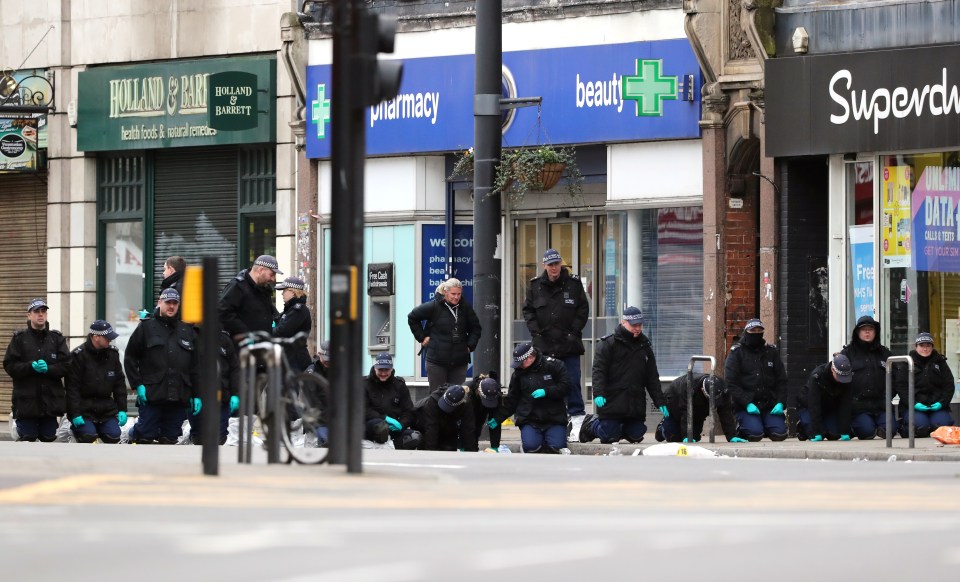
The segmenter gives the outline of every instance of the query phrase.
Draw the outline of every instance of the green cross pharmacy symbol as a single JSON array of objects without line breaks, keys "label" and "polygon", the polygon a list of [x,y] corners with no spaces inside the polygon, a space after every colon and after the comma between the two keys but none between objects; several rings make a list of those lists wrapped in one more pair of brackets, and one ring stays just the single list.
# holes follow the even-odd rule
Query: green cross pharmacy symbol
[{"label": "green cross pharmacy symbol", "polygon": [[662,59],[636,59],[636,76],[623,75],[622,80],[622,100],[636,100],[636,116],[663,116],[663,100],[677,100],[678,76],[661,76],[662,64]]},{"label": "green cross pharmacy symbol", "polygon": [[317,93],[317,99],[311,102],[312,114],[312,121],[316,123],[317,127],[317,135],[319,139],[325,139],[325,127],[331,116],[330,99],[325,99],[325,84],[318,84]]}]

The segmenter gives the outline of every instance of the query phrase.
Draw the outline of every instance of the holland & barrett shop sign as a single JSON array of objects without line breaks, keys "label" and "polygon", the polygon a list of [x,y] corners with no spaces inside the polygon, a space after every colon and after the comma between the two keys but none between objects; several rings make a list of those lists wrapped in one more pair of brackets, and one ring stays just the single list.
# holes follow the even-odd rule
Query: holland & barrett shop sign
[{"label": "holland & barrett shop sign", "polygon": [[82,151],[103,151],[270,142],[275,141],[275,58],[238,58],[185,61],[116,67],[94,68],[79,74],[78,103],[78,149]]}]

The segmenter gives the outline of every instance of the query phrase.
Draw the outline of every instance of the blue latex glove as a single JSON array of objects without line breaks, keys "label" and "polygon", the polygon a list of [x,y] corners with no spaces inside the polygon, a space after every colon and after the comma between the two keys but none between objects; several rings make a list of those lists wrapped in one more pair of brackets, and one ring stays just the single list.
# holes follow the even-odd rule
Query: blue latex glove
[{"label": "blue latex glove", "polygon": [[486,422],[487,426],[491,429],[495,429],[499,424],[497,420],[492,418]]},{"label": "blue latex glove", "polygon": [[139,407],[147,403],[146,389],[144,385],[141,385],[136,388],[137,394],[137,398],[136,402]]},{"label": "blue latex glove", "polygon": [[48,366],[45,360],[40,359],[32,363],[32,368],[38,373],[48,373]]},{"label": "blue latex glove", "polygon": [[402,427],[401,423],[397,420],[389,416],[385,416],[385,421],[389,426],[389,430],[393,432],[401,431]]},{"label": "blue latex glove", "polygon": [[543,388],[538,388],[531,393],[531,397],[535,399],[538,399],[543,397],[547,394]]},{"label": "blue latex glove", "polygon": [[932,405],[931,404],[928,408],[929,411],[937,411],[941,410],[942,406],[942,402],[937,402]]},{"label": "blue latex glove", "polygon": [[139,318],[141,319],[145,319],[149,317],[150,313],[147,309],[141,309],[138,314]]},{"label": "blue latex glove", "polygon": [[277,325],[276,321],[273,321],[272,324],[272,329],[276,329]]},{"label": "blue latex glove", "polygon": [[819,442],[823,440],[823,439],[822,435],[818,434],[816,436],[815,434],[812,438],[808,439],[812,442]]},{"label": "blue latex glove", "polygon": [[594,403],[597,408],[602,408],[606,403],[606,398],[603,396],[598,396],[594,397]]},{"label": "blue latex glove", "polygon": [[732,443],[744,443],[748,442],[748,441],[739,437],[734,437],[730,439],[731,444]]},{"label": "blue latex glove", "polygon": [[851,440],[851,436],[850,435],[842,434],[839,439],[841,441],[849,441]]},{"label": "blue latex glove", "polygon": [[202,402],[200,398],[191,398],[190,403],[191,401],[192,413],[194,415],[199,415],[202,408]]},{"label": "blue latex glove", "polygon": [[238,396],[235,395],[230,397],[229,404],[229,408],[231,413],[238,411],[240,401]]},{"label": "blue latex glove", "polygon": [[685,437],[682,442],[687,443],[691,443],[689,442],[695,443],[698,441],[695,439],[690,439],[686,437]]},{"label": "blue latex glove", "polygon": [[784,415],[784,411],[783,404],[779,402],[771,409],[770,414],[775,415]]},{"label": "blue latex glove", "polygon": [[122,426],[126,424],[128,417],[127,418],[127,413],[122,411],[117,413],[117,419],[120,426]]},{"label": "blue latex glove", "polygon": [[746,412],[749,414],[758,415],[760,414],[760,412],[756,405],[752,403],[749,403],[746,408]]},{"label": "blue latex glove", "polygon": [[73,426],[78,427],[82,426],[86,423],[85,422],[82,416],[77,416],[71,420]]},{"label": "blue latex glove", "polygon": [[921,403],[916,403],[914,407],[916,411],[919,411],[924,412],[929,410],[931,409],[927,406]]},{"label": "blue latex glove", "polygon": [[659,407],[664,419],[669,418],[669,411],[666,405],[663,405]]}]

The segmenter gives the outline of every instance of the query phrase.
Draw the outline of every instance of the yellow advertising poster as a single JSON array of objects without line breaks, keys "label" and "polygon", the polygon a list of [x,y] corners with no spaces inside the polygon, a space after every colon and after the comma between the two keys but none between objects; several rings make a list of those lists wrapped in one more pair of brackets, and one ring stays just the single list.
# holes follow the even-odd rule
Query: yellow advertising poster
[{"label": "yellow advertising poster", "polygon": [[883,168],[881,191],[882,214],[881,235],[881,263],[883,268],[909,267],[911,263],[911,166],[889,166]]}]

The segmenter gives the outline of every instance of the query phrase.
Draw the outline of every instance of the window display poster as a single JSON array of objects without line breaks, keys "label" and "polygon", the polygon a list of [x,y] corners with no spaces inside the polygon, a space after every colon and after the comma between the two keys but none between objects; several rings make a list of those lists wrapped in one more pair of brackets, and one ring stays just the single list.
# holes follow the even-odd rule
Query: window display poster
[{"label": "window display poster", "polygon": [[930,165],[924,168],[918,180],[912,196],[913,230],[915,237],[914,263],[917,271],[930,271],[960,273],[960,220],[957,214],[960,203],[960,168]]},{"label": "window display poster", "polygon": [[881,251],[883,268],[911,267],[911,238],[910,223],[911,211],[910,166],[889,166],[883,168],[881,188],[882,223],[881,228],[882,246]]},{"label": "window display poster", "polygon": [[0,118],[0,172],[13,171],[36,171],[38,167],[37,157],[38,133],[38,123],[36,118],[11,117]]},{"label": "window display poster", "polygon": [[874,251],[874,232],[873,225],[850,226],[850,237],[851,267],[853,278],[853,284],[854,320],[865,315],[875,316],[875,299],[874,295],[875,281],[875,276],[873,259]]}]

